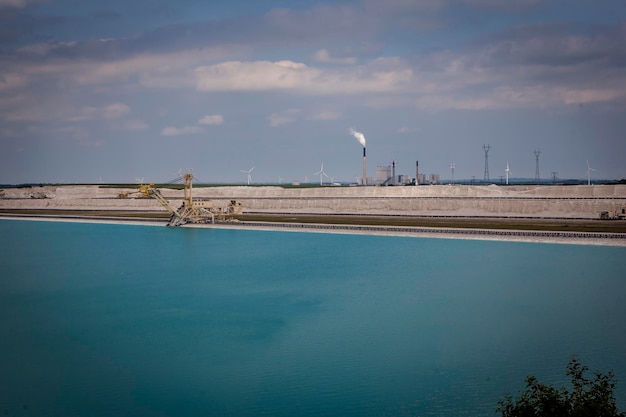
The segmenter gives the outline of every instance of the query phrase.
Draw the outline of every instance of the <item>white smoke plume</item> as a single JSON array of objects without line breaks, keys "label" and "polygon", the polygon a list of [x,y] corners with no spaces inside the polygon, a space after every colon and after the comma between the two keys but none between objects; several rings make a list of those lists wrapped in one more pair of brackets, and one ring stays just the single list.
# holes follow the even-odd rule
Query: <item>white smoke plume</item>
[{"label": "white smoke plume", "polygon": [[366,147],[366,141],[364,136],[363,133],[356,131],[352,128],[351,128],[347,131],[353,136],[360,142],[363,147]]}]

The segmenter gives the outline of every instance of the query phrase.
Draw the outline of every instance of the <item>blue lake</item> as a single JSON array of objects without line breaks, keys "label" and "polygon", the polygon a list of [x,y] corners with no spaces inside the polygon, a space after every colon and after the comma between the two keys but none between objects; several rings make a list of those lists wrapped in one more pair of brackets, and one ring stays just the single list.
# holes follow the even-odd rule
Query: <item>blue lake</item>
[{"label": "blue lake", "polygon": [[593,370],[615,371],[618,382],[616,393],[620,410],[626,409],[626,247],[609,247],[379,236],[0,220],[0,413],[6,415],[101,416],[492,416],[504,392],[514,394],[524,387],[524,376],[534,373],[540,380],[560,385],[566,382],[565,367],[573,353]]}]

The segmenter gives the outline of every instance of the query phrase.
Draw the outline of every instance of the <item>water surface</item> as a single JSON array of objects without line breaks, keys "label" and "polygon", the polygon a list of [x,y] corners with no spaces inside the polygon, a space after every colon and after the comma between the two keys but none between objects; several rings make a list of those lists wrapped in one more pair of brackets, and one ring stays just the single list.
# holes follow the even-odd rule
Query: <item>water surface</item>
[{"label": "water surface", "polygon": [[574,352],[581,361],[603,372],[614,369],[619,381],[617,391],[620,408],[626,409],[626,248],[610,247],[377,236],[0,220],[0,329],[0,411],[7,415],[246,416],[492,416],[502,393],[521,390],[524,377],[531,372],[545,382],[563,383],[565,366]]}]

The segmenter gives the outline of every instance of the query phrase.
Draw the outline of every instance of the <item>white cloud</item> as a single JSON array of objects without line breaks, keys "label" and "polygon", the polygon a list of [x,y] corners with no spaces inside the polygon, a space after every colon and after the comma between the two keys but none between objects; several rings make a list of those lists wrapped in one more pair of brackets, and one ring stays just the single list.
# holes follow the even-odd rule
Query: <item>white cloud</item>
[{"label": "white cloud", "polygon": [[14,95],[0,96],[0,119],[13,122],[35,122],[59,120],[68,120],[68,114],[75,113],[75,109],[73,109],[61,101],[55,102],[28,94],[16,94]]},{"label": "white cloud", "polygon": [[55,130],[52,131],[60,136],[68,137],[75,140],[82,141],[86,140],[89,136],[88,131],[82,127],[78,126],[64,126],[53,129]]},{"label": "white cloud", "polygon": [[516,108],[548,108],[566,105],[600,103],[626,101],[626,88],[604,89],[597,89],[581,87],[577,88],[565,88],[546,85],[524,86],[495,86],[490,90],[470,93],[461,91],[447,94],[425,94],[416,99],[415,104],[418,109],[438,111],[451,109],[474,110]]},{"label": "white cloud", "polygon": [[129,131],[134,132],[147,130],[149,126],[148,124],[141,120],[133,119],[135,120],[125,120],[117,123],[112,126],[112,129],[116,130],[125,131]]},{"label": "white cloud", "polygon": [[352,57],[336,58],[338,57],[331,57],[329,52],[325,49],[321,49],[316,52],[313,57],[317,62],[325,63],[338,64],[356,64],[356,58]]},{"label": "white cloud", "polygon": [[[102,107],[86,106],[76,111],[66,91],[92,93],[114,87],[139,91],[143,88],[172,89],[196,89],[203,92],[252,92],[281,91],[296,95],[321,96],[351,95],[361,105],[382,108],[416,106],[427,110],[565,106],[577,103],[616,103],[621,106],[626,98],[626,76],[621,66],[626,58],[623,45],[626,35],[626,26],[622,24],[606,28],[593,35],[573,35],[557,25],[537,25],[495,34],[464,50],[444,50],[411,58],[380,58],[367,61],[335,57],[326,49],[318,49],[314,58],[323,64],[313,64],[289,60],[277,61],[223,61],[244,56],[246,48],[215,47],[164,53],[143,53],[117,60],[93,59],[84,41],[33,45],[19,49],[18,59],[0,58],[0,66],[4,71],[0,77],[0,120],[25,121],[123,119],[131,113],[131,108],[121,102]],[[394,0],[389,12],[403,14],[419,9],[411,0]],[[293,122],[294,115],[275,113],[268,118],[273,126]],[[221,124],[217,114],[196,121],[198,125]],[[322,113],[306,117],[311,120],[330,120],[338,115]],[[367,1],[367,8],[371,13],[379,2]],[[474,3],[491,4],[492,0],[467,0]],[[47,94],[39,94],[39,85],[47,85]],[[439,1],[426,2],[436,11]],[[77,60],[82,53],[88,56]],[[335,66],[326,63],[342,63]]]},{"label": "white cloud", "polygon": [[17,89],[26,85],[27,83],[27,77],[23,74],[13,72],[11,73],[0,74],[0,92],[5,91]]},{"label": "white cloud", "polygon": [[409,133],[417,132],[421,130],[421,128],[417,127],[412,127],[402,126],[396,130],[396,133],[402,134]]},{"label": "white cloud", "polygon": [[289,109],[279,113],[274,113],[267,117],[271,127],[275,127],[295,122],[297,120],[297,116],[301,111],[298,109]]},{"label": "white cloud", "polygon": [[[95,58],[85,52],[94,50],[84,43],[74,42],[56,42],[29,45],[19,49],[19,56],[27,58],[20,60],[0,60],[0,64],[6,72],[16,73],[28,79],[31,83],[44,82],[67,85],[92,86],[115,84],[119,87],[136,84],[149,88],[193,88],[195,84],[194,70],[198,65],[239,56],[245,53],[245,48],[234,46],[183,50],[175,52],[155,53],[142,53],[120,59],[108,59]],[[91,42],[106,43],[106,39]]]},{"label": "white cloud", "polygon": [[290,61],[280,61],[276,62],[262,61],[249,62],[231,61],[205,67],[199,67],[196,71],[198,76],[197,89],[201,91],[256,91],[290,89],[297,89],[311,83],[311,79],[318,75],[320,71],[308,67],[304,64]]},{"label": "white cloud", "polygon": [[53,41],[53,42],[40,43],[27,45],[20,47],[18,50],[19,53],[23,54],[43,56],[60,48],[69,48],[74,47],[78,44],[76,41],[64,42]]},{"label": "white cloud", "polygon": [[177,136],[191,134],[196,134],[203,133],[204,129],[198,126],[185,126],[181,128],[173,127],[167,127],[162,130],[160,135],[167,136]]},{"label": "white cloud", "polygon": [[508,33],[502,38],[489,39],[482,45],[461,53],[446,51],[423,57],[414,74],[416,98],[415,102],[418,109],[433,110],[460,109],[474,110],[508,108],[546,108],[588,103],[611,103],[622,107],[626,101],[626,75],[620,66],[626,57],[622,44],[626,37],[626,27],[611,28],[600,34],[589,36],[563,34],[559,27],[539,27],[533,26]]},{"label": "white cloud", "polygon": [[76,113],[69,116],[64,119],[67,121],[77,121],[90,120],[95,118],[98,116],[99,110],[97,107],[91,106],[84,106]]},{"label": "white cloud", "polygon": [[[164,61],[165,55],[154,55],[150,54],[135,56],[124,60],[104,62],[97,65],[90,62],[85,64],[76,71],[76,82],[81,85],[91,85],[106,84],[112,82],[125,82],[131,75],[138,74],[141,85],[152,86],[166,84],[160,79],[168,72],[172,72],[176,69],[180,69],[184,68],[179,61]],[[153,76],[157,80],[152,80]]]},{"label": "white cloud", "polygon": [[[280,112],[274,113],[267,117],[269,122],[270,126],[275,127],[291,123],[296,122],[302,113],[301,109],[292,108]],[[335,120],[341,118],[340,114],[334,112],[328,111],[324,111],[316,113],[306,117],[304,117],[308,120]]]},{"label": "white cloud", "polygon": [[340,118],[341,116],[340,114],[335,112],[329,111],[321,111],[323,112],[316,113],[309,117],[310,120],[335,120]]},{"label": "white cloud", "polygon": [[498,8],[515,9],[520,8],[524,8],[529,6],[533,6],[539,3],[539,0],[510,0],[506,1],[498,0],[461,0],[465,3],[471,6],[475,7]]},{"label": "white cloud", "polygon": [[0,9],[5,7],[18,8],[22,8],[26,7],[28,1],[24,0],[0,0]]},{"label": "white cloud", "polygon": [[588,88],[586,89],[559,89],[557,92],[565,104],[579,104],[604,102],[608,102],[620,99],[626,99],[626,90],[614,89],[600,89]]},{"label": "white cloud", "polygon": [[378,15],[395,15],[402,14],[413,15],[416,13],[422,13],[440,10],[448,5],[446,0],[422,0],[418,1],[412,0],[387,0],[384,2],[377,0],[365,0],[364,4],[370,13]]},{"label": "white cloud", "polygon": [[233,61],[197,68],[197,89],[204,92],[217,91],[258,91],[281,90],[290,91],[313,95],[326,95],[400,91],[411,81],[413,73],[411,69],[404,66],[404,61],[397,59],[377,59],[362,67],[353,67],[336,70],[322,69],[308,66],[303,63],[288,61],[271,62],[267,61]]},{"label": "white cloud", "polygon": [[116,119],[130,113],[130,108],[128,105],[121,103],[114,103],[107,106],[103,107],[101,112],[102,116],[107,119]]},{"label": "white cloud", "polygon": [[101,118],[109,120],[119,119],[131,113],[131,110],[129,106],[123,103],[116,102],[102,107],[90,106],[84,106],[76,113],[75,111],[70,115],[64,118],[67,121],[79,121],[99,119]]},{"label": "white cloud", "polygon": [[224,123],[224,119],[222,115],[218,114],[213,114],[215,115],[207,115],[197,121],[197,124],[204,125],[220,125]]},{"label": "white cloud", "polygon": [[16,135],[16,132],[12,129],[7,128],[4,128],[0,129],[0,137],[11,137]]},{"label": "white cloud", "polygon": [[482,97],[476,96],[466,97],[450,95],[434,95],[430,96],[425,96],[421,97],[416,100],[416,108],[423,110],[446,110],[450,109],[471,110],[477,110],[499,108],[497,100],[495,100],[489,97]]}]

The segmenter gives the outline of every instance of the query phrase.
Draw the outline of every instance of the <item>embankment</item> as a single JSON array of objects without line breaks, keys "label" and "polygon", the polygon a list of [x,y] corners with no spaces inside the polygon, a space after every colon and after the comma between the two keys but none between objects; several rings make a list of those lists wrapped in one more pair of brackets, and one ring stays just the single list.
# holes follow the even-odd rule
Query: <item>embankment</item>
[{"label": "embankment", "polygon": [[[597,219],[602,210],[615,210],[626,205],[626,185],[558,186],[487,186],[444,185],[440,186],[394,187],[346,187],[284,188],[276,186],[196,186],[193,191],[194,199],[209,199],[221,204],[234,199],[242,201],[245,213],[268,213],[394,215],[459,217],[499,217],[585,219]],[[93,185],[62,185],[0,189],[0,210],[63,210],[149,212],[163,211],[162,207],[156,200],[131,196],[127,198],[118,198],[119,192],[132,192],[137,190],[130,188],[116,188]],[[182,203],[183,190],[161,188],[162,195],[177,207]]]}]

